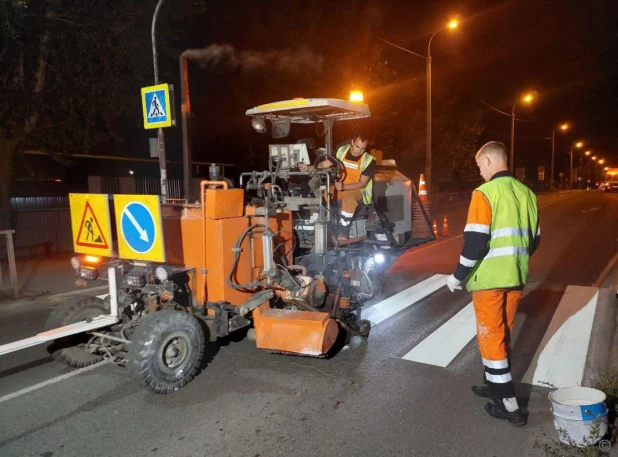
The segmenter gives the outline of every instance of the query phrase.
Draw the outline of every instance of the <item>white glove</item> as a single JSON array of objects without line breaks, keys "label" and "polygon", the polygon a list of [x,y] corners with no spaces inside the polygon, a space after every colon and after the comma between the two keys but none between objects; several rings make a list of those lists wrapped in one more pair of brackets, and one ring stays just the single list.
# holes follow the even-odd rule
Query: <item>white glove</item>
[{"label": "white glove", "polygon": [[455,290],[462,290],[462,281],[457,280],[454,275],[450,275],[447,279],[447,286],[451,292],[455,292]]}]

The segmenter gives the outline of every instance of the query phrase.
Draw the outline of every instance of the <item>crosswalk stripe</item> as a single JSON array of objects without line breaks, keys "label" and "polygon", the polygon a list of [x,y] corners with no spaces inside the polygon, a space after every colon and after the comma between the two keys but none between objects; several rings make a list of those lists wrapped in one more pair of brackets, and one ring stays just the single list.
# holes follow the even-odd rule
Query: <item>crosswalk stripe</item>
[{"label": "crosswalk stripe", "polygon": [[446,285],[446,275],[435,275],[394,295],[375,305],[363,311],[362,315],[364,319],[368,319],[371,323],[373,327],[417,302],[428,296],[445,285]]},{"label": "crosswalk stripe", "polygon": [[555,312],[551,322],[535,355],[522,381],[527,384],[542,385],[550,385],[560,388],[580,385],[583,377],[589,342],[599,294],[599,289],[595,287],[573,286],[568,286]]},{"label": "crosswalk stripe", "polygon": [[476,334],[476,322],[473,303],[470,303],[461,310],[438,329],[422,341],[403,357],[403,359],[442,367],[447,367],[453,359],[457,356]]},{"label": "crosswalk stripe", "polygon": [[[443,367],[447,367],[468,344],[476,335],[476,318],[474,312],[473,303],[470,303],[444,324],[405,355],[401,359]],[[517,313],[513,325],[512,346],[514,346],[520,333],[526,318],[525,313]]]}]

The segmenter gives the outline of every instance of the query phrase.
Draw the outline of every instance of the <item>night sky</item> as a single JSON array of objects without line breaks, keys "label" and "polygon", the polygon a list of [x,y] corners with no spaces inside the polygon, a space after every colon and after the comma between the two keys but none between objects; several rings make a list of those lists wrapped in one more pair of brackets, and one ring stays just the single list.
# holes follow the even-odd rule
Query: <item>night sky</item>
[{"label": "night sky", "polygon": [[[461,15],[462,23],[457,31],[442,30],[432,43],[434,98],[442,92],[466,96],[508,112],[520,95],[529,90],[536,90],[540,96],[533,106],[517,106],[516,117],[537,122],[518,122],[516,126],[516,162],[542,153],[550,157],[551,142],[540,137],[551,137],[552,127],[565,120],[573,126],[568,134],[557,133],[556,150],[557,169],[568,169],[568,151],[572,142],[583,138],[588,149],[612,162],[618,162],[616,151],[618,118],[616,111],[616,60],[618,56],[617,9],[613,2],[596,0],[584,2],[574,0],[512,1],[508,2],[466,1],[459,2],[345,1],[334,2],[283,2],[279,1],[227,2],[209,9],[198,45],[228,44],[238,51],[247,50],[262,52],[295,48],[294,43],[303,43],[324,62],[322,69],[303,67],[315,79],[303,74],[257,69],[252,71],[218,65],[202,68],[192,64],[192,86],[197,129],[194,138],[196,158],[206,158],[209,149],[219,149],[235,137],[241,147],[240,135],[247,134],[249,127],[243,111],[258,104],[300,96],[346,98],[354,79],[354,69],[340,67],[347,56],[360,48],[377,44],[383,45],[386,58],[402,80],[401,90],[425,92],[425,68],[423,60],[388,46],[371,37],[375,35],[424,55],[430,34],[444,25],[453,14]],[[508,145],[510,133],[510,118],[487,109],[482,140],[502,140]],[[323,73],[340,72],[341,80],[325,89],[320,82]],[[276,80],[278,88],[260,92],[260,82]],[[331,4],[330,14],[312,15],[319,4]],[[284,4],[294,4],[299,9],[286,11]],[[371,108],[371,94],[366,94],[366,102]],[[441,107],[434,102],[434,115]],[[317,93],[311,89],[319,89],[329,93]],[[291,16],[290,11],[305,13]]]},{"label": "night sky", "polygon": [[[245,111],[259,104],[298,97],[347,98],[364,63],[356,57],[371,46],[380,45],[390,66],[397,72],[398,83],[386,90],[407,91],[417,94],[421,110],[425,110],[425,61],[372,38],[372,34],[424,55],[429,37],[457,13],[463,22],[456,31],[444,30],[432,42],[434,117],[440,110],[439,97],[460,96],[481,107],[483,102],[507,112],[523,93],[533,89],[540,95],[532,106],[517,106],[516,117],[534,122],[516,122],[516,166],[550,165],[551,142],[540,137],[549,137],[553,127],[566,120],[572,126],[568,134],[556,133],[556,173],[568,170],[570,144],[580,139],[586,142],[585,147],[618,167],[617,139],[618,131],[616,61],[618,57],[617,8],[615,2],[598,0],[486,1],[481,0],[441,1],[281,0],[207,2],[207,11],[197,27],[185,30],[185,49],[208,50],[210,57],[191,61],[190,66],[194,160],[246,163],[251,151],[265,155],[268,139],[253,133]],[[486,108],[481,142],[497,139],[509,144],[510,118]],[[126,155],[148,157],[148,138],[156,131],[143,132],[132,123],[123,129]],[[164,81],[176,84],[179,105],[178,55],[161,55],[160,64]],[[181,159],[180,121],[177,128],[165,130],[169,159]],[[157,166],[142,167],[145,174],[157,177]],[[162,18],[175,2],[167,1],[160,12]],[[159,31],[160,47],[165,47],[165,29]],[[372,107],[372,92],[365,91],[365,102]],[[420,141],[424,141],[424,130],[412,133]],[[180,178],[180,167],[173,168],[170,176]],[[151,85],[152,81],[139,81],[140,86]],[[145,7],[145,16],[153,14]]]}]

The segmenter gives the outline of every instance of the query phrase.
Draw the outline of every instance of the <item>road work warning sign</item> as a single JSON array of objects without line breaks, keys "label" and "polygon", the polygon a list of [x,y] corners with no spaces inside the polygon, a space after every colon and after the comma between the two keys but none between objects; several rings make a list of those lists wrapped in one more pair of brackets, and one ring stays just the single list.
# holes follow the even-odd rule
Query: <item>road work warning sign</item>
[{"label": "road work warning sign", "polygon": [[108,194],[69,194],[74,250],[77,253],[111,257],[112,253],[112,246],[111,229],[108,198]]}]

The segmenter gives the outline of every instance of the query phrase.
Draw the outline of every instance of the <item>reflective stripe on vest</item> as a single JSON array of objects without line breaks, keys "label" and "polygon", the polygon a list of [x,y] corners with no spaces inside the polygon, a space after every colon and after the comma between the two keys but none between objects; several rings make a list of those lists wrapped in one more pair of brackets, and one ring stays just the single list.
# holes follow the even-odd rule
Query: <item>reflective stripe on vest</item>
[{"label": "reflective stripe on vest", "polygon": [[[346,184],[358,183],[362,174],[374,159],[375,158],[366,152],[355,161],[347,160],[346,156],[350,148],[350,145],[339,147],[336,156],[344,165],[346,169],[346,175],[343,181]],[[371,204],[372,200],[373,181],[371,178],[361,192],[364,204]]]},{"label": "reflective stripe on vest", "polygon": [[[536,197],[528,187],[512,177],[500,177],[481,185],[477,190],[485,195],[492,209],[492,223],[489,231],[490,239],[487,253],[483,259],[476,264],[467,281],[467,291],[473,291],[517,287],[523,286],[528,282],[529,266],[529,250],[539,229],[538,222],[538,211]],[[487,232],[485,227],[470,227],[471,231]]]}]

